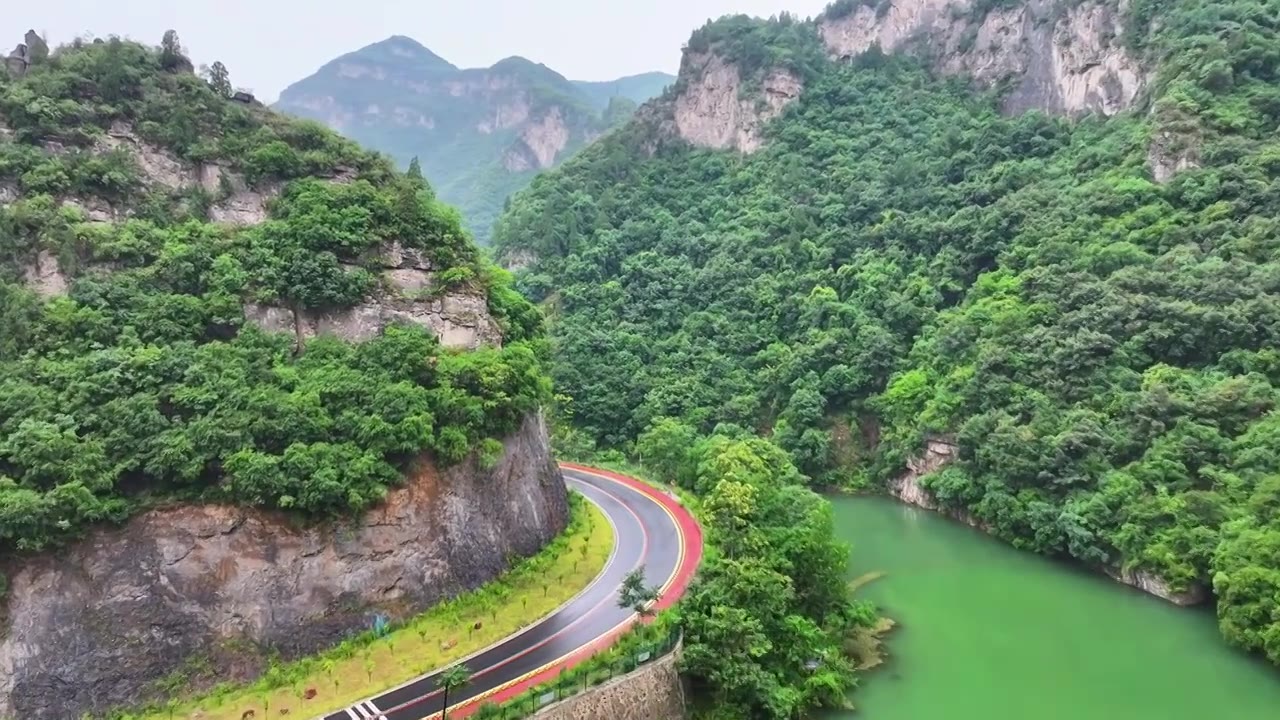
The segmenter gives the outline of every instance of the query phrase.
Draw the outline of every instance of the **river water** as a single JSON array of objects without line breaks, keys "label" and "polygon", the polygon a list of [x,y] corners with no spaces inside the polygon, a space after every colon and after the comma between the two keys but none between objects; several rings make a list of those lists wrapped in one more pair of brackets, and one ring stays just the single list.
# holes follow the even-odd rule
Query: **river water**
[{"label": "river water", "polygon": [[890,661],[866,676],[852,698],[859,711],[828,714],[830,720],[1280,720],[1280,671],[1231,649],[1219,638],[1212,612],[1181,609],[1101,577],[1013,549],[974,530],[933,514],[881,498],[834,498],[837,533],[853,546],[854,575],[877,570],[888,573],[860,591],[900,623],[888,641]]}]

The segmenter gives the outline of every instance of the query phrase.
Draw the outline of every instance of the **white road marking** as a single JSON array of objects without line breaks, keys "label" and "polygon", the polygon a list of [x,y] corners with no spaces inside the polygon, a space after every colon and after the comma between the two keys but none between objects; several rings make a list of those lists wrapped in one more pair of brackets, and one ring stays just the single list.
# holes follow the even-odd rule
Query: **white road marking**
[{"label": "white road marking", "polygon": [[347,708],[346,712],[351,720],[362,720],[362,716],[356,713],[353,708]]}]

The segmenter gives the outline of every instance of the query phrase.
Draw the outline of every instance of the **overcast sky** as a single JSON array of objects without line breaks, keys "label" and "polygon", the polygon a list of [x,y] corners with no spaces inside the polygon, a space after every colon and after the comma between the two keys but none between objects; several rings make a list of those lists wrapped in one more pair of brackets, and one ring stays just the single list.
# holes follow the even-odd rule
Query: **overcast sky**
[{"label": "overcast sky", "polygon": [[817,14],[830,0],[28,0],[5,0],[0,26],[13,37],[0,37],[6,55],[29,27],[45,34],[53,46],[89,32],[100,37],[116,34],[157,44],[165,29],[175,28],[196,65],[221,59],[229,68],[235,84],[253,89],[261,98],[271,102],[286,85],[307,76],[330,59],[395,34],[411,36],[459,67],[483,67],[514,54],[545,64],[572,79],[603,80],[654,70],[677,71],[681,46],[692,31],[708,19],[732,13],[766,16],[785,10],[805,17]]}]

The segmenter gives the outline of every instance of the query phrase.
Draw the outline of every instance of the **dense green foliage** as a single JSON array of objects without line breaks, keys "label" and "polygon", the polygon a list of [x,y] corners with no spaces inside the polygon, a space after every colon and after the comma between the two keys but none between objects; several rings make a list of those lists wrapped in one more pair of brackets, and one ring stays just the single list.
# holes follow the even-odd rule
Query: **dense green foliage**
[{"label": "dense green foliage", "polygon": [[804,486],[804,480],[785,452],[767,440],[743,434],[700,438],[692,427],[672,419],[660,419],[639,438],[635,450],[664,478],[698,494],[709,551],[696,581],[679,607],[686,637],[682,669],[713,707],[704,718],[791,718],[810,708],[843,706],[845,693],[854,685],[853,669],[842,650],[843,640],[858,627],[867,628],[876,620],[873,607],[853,601],[845,578],[850,550],[834,540],[831,505]]},{"label": "dense green foliage", "polygon": [[[804,80],[814,77],[825,65],[825,50],[819,41],[810,22],[801,21],[792,14],[785,12],[767,22],[745,15],[728,16],[708,23],[694,32],[687,44],[687,52],[698,54],[713,52],[721,57],[732,60],[745,80],[746,89],[749,94],[767,71],[777,68],[788,69]],[[683,85],[678,79],[676,87],[680,89]]]},{"label": "dense green foliage", "polygon": [[365,145],[387,153],[403,166],[418,157],[426,177],[436,186],[442,199],[461,208],[467,226],[484,242],[510,194],[526,186],[537,171],[520,136],[553,114],[568,136],[556,156],[559,161],[614,124],[630,116],[609,105],[614,96],[640,102],[658,93],[672,78],[653,73],[608,83],[573,83],[548,68],[519,57],[506,58],[488,69],[458,69],[408,37],[396,36],[335,59],[310,76],[285,89],[277,106],[284,112],[321,121]]},{"label": "dense green foliage", "polygon": [[[533,183],[498,224],[499,249],[532,251],[540,260],[521,278],[525,291],[554,307],[557,387],[571,397],[574,423],[599,446],[628,446],[657,418],[678,417],[703,433],[724,422],[769,435],[819,484],[858,485],[893,478],[930,435],[957,436],[962,457],[924,482],[946,506],[966,510],[1020,548],[1161,576],[1175,590],[1212,583],[1225,636],[1280,663],[1280,410],[1280,146],[1274,138],[1280,119],[1280,1],[1132,2],[1127,42],[1155,67],[1153,111],[1071,121],[1037,113],[1001,118],[995,94],[975,94],[962,80],[937,78],[911,60],[870,54],[858,62],[814,65],[801,99],[768,128],[768,146],[748,157],[668,145],[649,156],[652,128],[636,122]],[[700,30],[694,45],[753,63],[810,58],[813,39],[796,39],[805,24],[732,20]],[[1167,145],[1193,149],[1200,165],[1157,185],[1145,164],[1156,131]]]},{"label": "dense green foliage", "polygon": [[[94,521],[121,519],[139,505],[179,496],[297,509],[314,516],[359,511],[380,499],[410,460],[426,451],[447,465],[478,449],[483,459],[549,392],[540,367],[539,313],[506,284],[505,273],[483,263],[460,226],[457,212],[437,202],[428,186],[313,123],[286,120],[262,109],[231,102],[188,71],[166,71],[165,52],[115,40],[61,49],[19,81],[0,81],[0,118],[12,131],[11,141],[0,136],[0,190],[11,189],[18,199],[0,206],[0,550],[38,548],[66,539]],[[298,358],[293,337],[265,334],[244,321],[246,302],[280,305],[294,312],[341,310],[383,289],[378,257],[392,240],[429,258],[445,286],[485,294],[509,341],[503,349],[460,354],[443,351],[432,334],[415,326],[391,326],[382,337],[355,347],[327,338],[312,339]],[[103,146],[104,130],[120,123],[181,162],[211,162],[261,185],[286,183],[266,222],[246,230],[209,224],[204,212],[219,197],[196,184],[174,190],[154,181],[131,150]],[[38,257],[55,258],[70,287],[43,300],[27,280]],[[82,208],[100,203],[130,217],[120,222],[89,222]],[[345,184],[314,179],[341,172],[355,176]]]}]

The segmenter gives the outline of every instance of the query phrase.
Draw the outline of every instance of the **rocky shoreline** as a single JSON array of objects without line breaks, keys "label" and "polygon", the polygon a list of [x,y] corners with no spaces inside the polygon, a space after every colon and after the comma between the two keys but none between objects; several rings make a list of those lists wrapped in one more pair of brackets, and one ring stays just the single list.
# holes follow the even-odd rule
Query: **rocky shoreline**
[{"label": "rocky shoreline", "polygon": [[[968,511],[943,507],[920,482],[924,476],[941,469],[954,460],[959,448],[953,441],[941,438],[929,439],[923,453],[907,460],[908,471],[891,481],[887,487],[888,494],[903,503],[941,514],[988,534],[993,534],[988,525]],[[1088,567],[1118,582],[1182,607],[1197,606],[1211,599],[1210,589],[1200,584],[1184,592],[1174,592],[1162,578],[1143,570],[1094,565]]]}]

